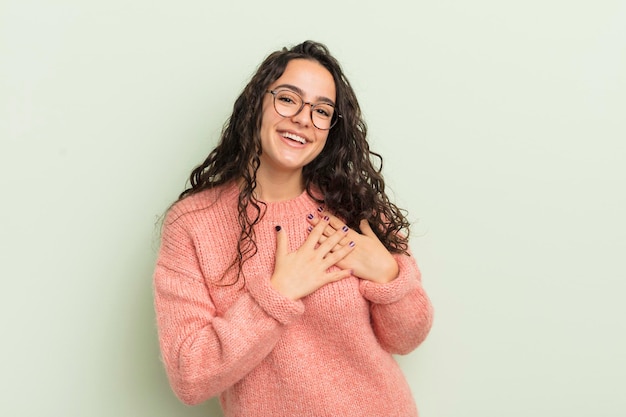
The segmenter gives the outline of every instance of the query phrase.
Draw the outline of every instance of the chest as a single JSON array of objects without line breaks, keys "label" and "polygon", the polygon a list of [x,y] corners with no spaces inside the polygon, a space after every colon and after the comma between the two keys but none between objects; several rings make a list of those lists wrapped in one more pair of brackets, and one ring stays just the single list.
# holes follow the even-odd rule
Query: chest
[{"label": "chest", "polygon": [[[217,314],[222,315],[241,297],[247,292],[247,286],[252,283],[268,285],[274,270],[276,251],[276,238],[275,223],[280,222],[288,239],[288,251],[297,251],[310,235],[307,230],[306,213],[296,216],[286,217],[272,221],[263,221],[255,226],[255,241],[254,254],[244,262],[241,271],[239,270],[238,253],[239,229],[225,226],[230,223],[224,219],[223,226],[213,224],[211,236],[197,235],[194,242],[203,276]],[[359,317],[365,321],[369,321],[369,302],[363,298],[359,290],[359,279],[352,276],[343,280],[325,285],[302,299],[306,310],[300,320],[314,326],[326,326],[333,328],[351,321],[346,319]]]},{"label": "chest", "polygon": [[[253,282],[257,285],[261,280],[263,285],[268,285],[274,269],[275,259],[275,241],[265,242],[259,242],[254,256],[244,262],[241,272],[237,262],[236,238],[227,250],[223,247],[201,247],[199,252],[204,254],[200,259],[200,264],[211,299],[216,309],[216,314],[222,316],[241,297],[247,293],[247,286]],[[322,332],[325,328],[334,329],[347,325],[354,318],[359,317],[367,321],[369,320],[369,303],[361,294],[359,290],[360,279],[352,276],[340,281],[327,284],[302,299],[306,311],[300,319],[301,323],[317,328]],[[293,236],[291,244],[297,249],[306,236]]]}]

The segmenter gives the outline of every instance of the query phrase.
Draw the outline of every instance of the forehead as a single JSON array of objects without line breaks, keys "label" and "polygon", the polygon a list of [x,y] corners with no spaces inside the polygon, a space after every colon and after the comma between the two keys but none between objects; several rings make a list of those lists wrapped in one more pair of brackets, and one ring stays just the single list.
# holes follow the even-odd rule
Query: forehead
[{"label": "forehead", "polygon": [[334,101],[336,97],[335,85],[332,74],[324,67],[316,61],[304,59],[295,59],[289,61],[282,75],[272,84],[272,88],[285,84],[294,86],[301,90],[305,96],[305,99],[309,100],[321,98],[326,98]]}]

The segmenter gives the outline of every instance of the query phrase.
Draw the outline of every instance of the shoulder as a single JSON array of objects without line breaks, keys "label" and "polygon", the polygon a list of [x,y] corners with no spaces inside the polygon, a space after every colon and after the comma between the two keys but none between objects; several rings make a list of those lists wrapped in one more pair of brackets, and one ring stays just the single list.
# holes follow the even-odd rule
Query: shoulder
[{"label": "shoulder", "polygon": [[193,264],[194,271],[201,271],[202,276],[213,279],[217,271],[225,271],[234,258],[233,251],[237,246],[240,228],[238,224],[238,214],[237,207],[239,191],[236,184],[228,184],[211,189],[204,190],[186,197],[178,201],[170,207],[163,222],[161,232],[161,247],[159,261],[162,265],[172,265],[184,258]]},{"label": "shoulder", "polygon": [[191,195],[187,196],[173,204],[169,209],[165,217],[164,227],[178,222],[187,223],[193,223],[199,219],[230,217],[234,213],[236,216],[237,210],[238,187],[233,183],[229,183],[217,187],[201,191]]},{"label": "shoulder", "polygon": [[178,201],[172,205],[166,214],[161,227],[161,247],[166,249],[170,247],[175,254],[182,252],[195,252],[205,247],[210,248],[231,244],[234,240],[235,246],[239,230],[237,205],[238,197],[238,186],[227,184],[213,189],[204,190],[188,196]]}]

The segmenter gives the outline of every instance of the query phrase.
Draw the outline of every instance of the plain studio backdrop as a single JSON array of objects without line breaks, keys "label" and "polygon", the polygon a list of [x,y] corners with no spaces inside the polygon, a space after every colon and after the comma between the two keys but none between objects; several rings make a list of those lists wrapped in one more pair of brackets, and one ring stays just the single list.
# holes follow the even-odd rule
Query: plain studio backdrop
[{"label": "plain studio backdrop", "polygon": [[626,407],[626,309],[623,301],[626,291],[626,1],[574,1],[556,0],[398,1],[158,1],[0,0],[0,90],[1,272],[0,415],[10,417],[60,416],[85,417],[192,417],[221,415],[216,399],[195,407],[182,406],[171,392],[159,356],[150,284],[159,241],[158,219],[185,186],[190,171],[213,147],[234,101],[262,59],[271,51],[309,39],[324,42],[341,62],[359,97],[369,128],[372,149],[382,154],[389,192],[413,222],[411,244],[436,310],[435,325],[427,341],[410,355],[399,358],[423,417],[622,416]]}]

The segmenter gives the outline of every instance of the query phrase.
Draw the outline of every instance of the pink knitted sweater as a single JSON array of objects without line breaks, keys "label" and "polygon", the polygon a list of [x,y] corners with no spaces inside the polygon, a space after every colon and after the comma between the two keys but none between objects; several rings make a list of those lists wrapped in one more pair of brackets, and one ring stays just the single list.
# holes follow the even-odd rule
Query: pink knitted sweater
[{"label": "pink knitted sweater", "polygon": [[395,255],[400,271],[399,276],[388,284],[378,284],[352,277],[325,286],[301,300],[291,301],[272,289],[269,282],[273,270],[276,244],[276,225],[280,224],[288,235],[291,250],[296,250],[307,237],[307,214],[316,212],[318,205],[305,193],[292,200],[269,204],[261,221],[254,229],[259,253],[244,263],[245,279],[229,286],[235,279],[237,269],[228,267],[235,258],[240,229],[237,219],[237,187],[231,184],[193,195],[175,204],[165,219],[160,250],[154,276],[155,303],[162,357],[173,390],[184,403],[197,404],[219,394],[225,417],[343,416],[358,417],[417,417],[417,410],[408,385],[392,354],[405,354],[416,348],[426,337],[432,322],[432,306],[422,287],[418,269],[413,256]]}]

